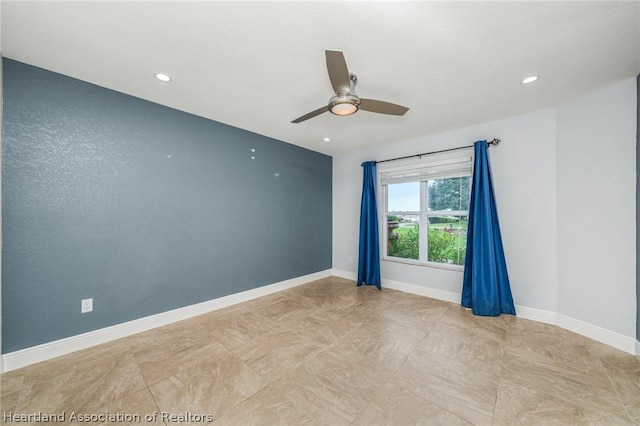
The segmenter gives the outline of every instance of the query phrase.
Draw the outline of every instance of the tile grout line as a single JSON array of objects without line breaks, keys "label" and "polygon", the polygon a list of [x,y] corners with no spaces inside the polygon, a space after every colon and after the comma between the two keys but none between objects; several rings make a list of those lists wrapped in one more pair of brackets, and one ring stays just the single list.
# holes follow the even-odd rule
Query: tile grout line
[{"label": "tile grout line", "polygon": [[504,359],[507,343],[509,339],[511,331],[511,328],[513,321],[510,321],[507,328],[504,341],[501,348],[500,359],[500,370],[498,376],[498,383],[492,416],[492,420],[491,424],[495,426],[496,418],[496,412],[498,399],[500,392],[501,387],[503,384],[504,379],[503,375],[504,367]]},{"label": "tile grout line", "polygon": [[[399,384],[392,382],[405,391],[417,397],[426,402],[435,406],[457,418],[462,420],[472,425],[476,425],[472,421],[459,415],[455,413],[435,402],[426,399],[420,395],[413,392],[409,389],[407,389]],[[407,361],[412,354],[416,351],[418,346],[422,341],[426,340],[429,335],[446,315],[446,313],[453,307],[448,305],[447,309],[434,325],[420,342],[413,348],[411,352],[405,359],[398,369],[394,373],[398,371]],[[460,361],[434,353],[430,353],[433,355],[444,359],[451,360],[455,362],[459,362]],[[448,325],[442,324],[446,327]]]},{"label": "tile grout line", "polygon": [[[427,339],[435,327],[439,324],[442,319],[451,308],[449,305],[441,317],[434,324],[434,325],[420,342],[416,345],[405,359],[400,365],[394,372],[394,376],[404,365],[410,357],[416,350],[420,343]],[[410,390],[405,388],[398,384],[397,385],[394,380],[393,382],[395,385],[415,396],[428,403],[436,406],[442,410],[450,414],[471,424],[474,424],[466,419],[461,417],[454,413],[437,403],[427,400],[421,396],[415,393]]]},{"label": "tile grout line", "polygon": [[620,403],[624,409],[631,424],[633,424],[633,419],[631,415],[618,390],[616,385],[610,375],[609,372],[597,351],[595,351],[595,355],[597,359],[599,364],[602,368],[607,376],[608,379]]}]

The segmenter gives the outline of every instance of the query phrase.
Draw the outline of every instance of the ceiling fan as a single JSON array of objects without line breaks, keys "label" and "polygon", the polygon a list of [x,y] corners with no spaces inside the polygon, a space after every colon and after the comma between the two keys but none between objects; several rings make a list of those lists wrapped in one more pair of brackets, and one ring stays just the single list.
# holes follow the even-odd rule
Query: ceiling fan
[{"label": "ceiling fan", "polygon": [[336,50],[326,50],[325,52],[328,74],[335,93],[335,95],[329,101],[328,105],[317,109],[292,121],[292,123],[299,123],[319,115],[328,111],[336,115],[344,116],[353,114],[360,109],[371,112],[384,114],[402,116],[410,109],[403,106],[383,101],[361,98],[355,93],[355,87],[357,83],[357,76],[349,71],[342,51]]}]

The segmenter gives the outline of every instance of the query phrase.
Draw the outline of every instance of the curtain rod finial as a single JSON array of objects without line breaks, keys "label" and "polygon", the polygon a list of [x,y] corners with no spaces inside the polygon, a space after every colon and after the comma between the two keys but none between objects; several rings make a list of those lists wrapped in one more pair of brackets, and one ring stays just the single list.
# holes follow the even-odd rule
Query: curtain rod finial
[{"label": "curtain rod finial", "polygon": [[488,142],[487,144],[491,146],[491,145],[496,146],[501,142],[501,140],[496,138],[494,138],[494,139]]}]

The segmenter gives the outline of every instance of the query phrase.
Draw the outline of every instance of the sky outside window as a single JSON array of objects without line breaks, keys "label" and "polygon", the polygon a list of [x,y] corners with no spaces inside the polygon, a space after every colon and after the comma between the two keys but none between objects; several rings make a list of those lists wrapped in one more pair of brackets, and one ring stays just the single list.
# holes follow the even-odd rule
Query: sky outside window
[{"label": "sky outside window", "polygon": [[416,212],[420,211],[420,182],[405,182],[407,183],[390,184],[388,185],[387,198],[388,212],[414,211]]}]

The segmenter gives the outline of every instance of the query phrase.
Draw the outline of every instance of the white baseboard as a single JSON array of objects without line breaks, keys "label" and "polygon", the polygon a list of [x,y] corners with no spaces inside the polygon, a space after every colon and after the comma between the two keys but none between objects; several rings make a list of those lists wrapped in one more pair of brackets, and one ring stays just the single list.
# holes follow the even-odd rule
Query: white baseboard
[{"label": "white baseboard", "polygon": [[216,310],[300,285],[332,275],[332,270],[327,270],[275,283],[238,293],[142,318],[89,332],[12,352],[2,355],[3,372],[14,370],[22,367],[104,343],[196,316]]},{"label": "white baseboard", "polygon": [[631,354],[636,354],[636,341],[635,339],[582,321],[577,319],[560,314],[558,314],[556,325],[584,336]]},{"label": "white baseboard", "polygon": [[383,288],[388,288],[435,299],[455,303],[460,303],[461,297],[460,293],[451,292],[438,289],[435,289],[407,283],[386,279],[382,279],[382,284]]},{"label": "white baseboard", "polygon": [[[402,291],[407,293],[414,294],[431,298],[455,303],[460,301],[460,294],[421,286],[382,278],[382,287]],[[353,280],[357,280],[357,275],[355,272],[333,269],[332,274],[338,277]]]},{"label": "white baseboard", "polygon": [[[640,342],[630,337],[557,313],[530,307],[516,305],[516,313],[518,317],[559,326],[566,329],[631,354],[640,355]],[[409,293],[455,303],[460,303],[461,294],[387,279],[382,278],[382,288],[389,288]],[[357,279],[357,274],[352,272],[332,269],[333,275],[348,279]]]},{"label": "white baseboard", "polygon": [[357,280],[357,273],[349,271],[342,270],[336,269],[332,269],[332,275],[338,277],[355,281]]},{"label": "white baseboard", "polygon": [[526,319],[553,325],[557,325],[557,314],[549,311],[517,305],[516,306],[516,316]]}]

